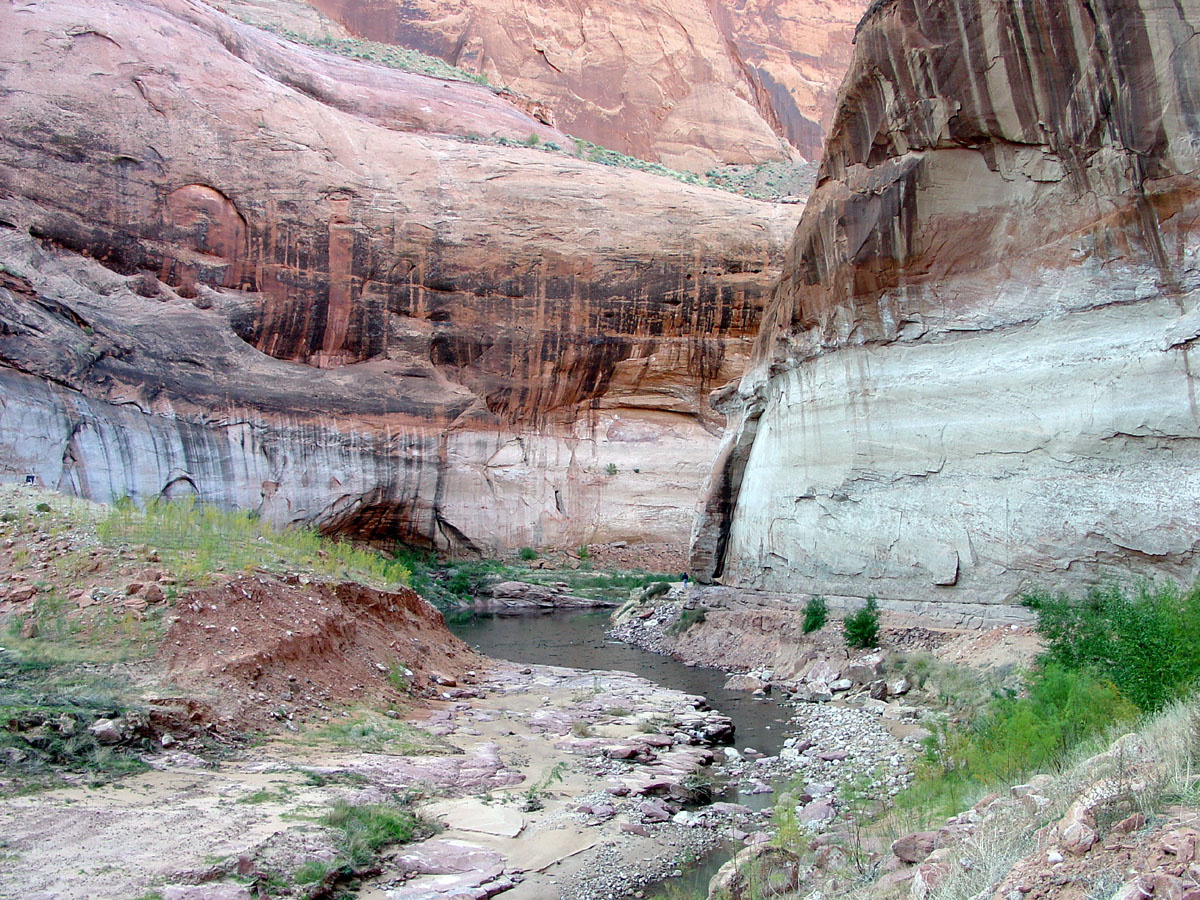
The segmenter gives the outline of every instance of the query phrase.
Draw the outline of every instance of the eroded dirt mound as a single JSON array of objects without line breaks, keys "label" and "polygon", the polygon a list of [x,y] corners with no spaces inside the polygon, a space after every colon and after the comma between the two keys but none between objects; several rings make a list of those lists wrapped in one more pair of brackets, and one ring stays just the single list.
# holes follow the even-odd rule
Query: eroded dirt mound
[{"label": "eroded dirt mound", "polygon": [[237,725],[248,726],[312,715],[334,703],[358,700],[385,704],[430,692],[435,678],[456,679],[482,664],[477,655],[446,630],[440,612],[409,589],[389,593],[352,583],[323,584],[292,576],[282,580],[258,573],[194,591],[180,604],[178,619],[171,625],[159,653],[171,679],[184,687],[203,687],[215,693],[213,705]]}]

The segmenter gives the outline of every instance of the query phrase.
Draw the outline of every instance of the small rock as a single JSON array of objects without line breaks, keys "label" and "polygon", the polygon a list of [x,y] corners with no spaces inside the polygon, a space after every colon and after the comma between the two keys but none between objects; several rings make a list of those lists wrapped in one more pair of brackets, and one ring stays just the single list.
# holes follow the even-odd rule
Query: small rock
[{"label": "small rock", "polygon": [[1130,834],[1139,830],[1145,826],[1146,821],[1145,816],[1141,813],[1136,813],[1115,824],[1112,829],[1115,833],[1126,834]]}]

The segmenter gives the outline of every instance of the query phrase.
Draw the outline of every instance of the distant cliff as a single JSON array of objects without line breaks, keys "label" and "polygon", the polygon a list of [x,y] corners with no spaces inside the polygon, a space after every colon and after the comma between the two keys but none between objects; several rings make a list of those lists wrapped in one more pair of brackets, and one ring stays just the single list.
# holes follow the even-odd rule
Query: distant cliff
[{"label": "distant cliff", "polygon": [[743,585],[915,602],[997,602],[1032,584],[1056,586],[1129,571],[1192,579],[1200,556],[1200,420],[1197,415],[1196,344],[1200,331],[1197,223],[1200,219],[1200,3],[1195,0],[876,0],[860,27],[818,180],[763,321],[751,372],[720,399],[731,421],[693,544],[696,572]]},{"label": "distant cliff", "polygon": [[0,478],[37,474],[45,483],[99,499],[188,495],[258,510],[271,520],[314,522],[330,532],[482,552],[616,540],[686,543],[692,508],[719,430],[703,399],[711,388],[739,373],[799,208],[760,203],[640,172],[599,166],[537,149],[476,142],[476,136],[566,143],[566,138],[480,85],[428,78],[287,43],[192,0],[59,0],[0,6],[0,393]]},{"label": "distant cliff", "polygon": [[493,0],[305,0],[356,35],[425,51],[539,101],[561,130],[618,151],[699,172],[719,163],[753,163],[784,158],[793,148],[808,159],[817,159],[832,115],[835,93],[849,60],[854,27],[868,0],[620,0],[500,3]]}]

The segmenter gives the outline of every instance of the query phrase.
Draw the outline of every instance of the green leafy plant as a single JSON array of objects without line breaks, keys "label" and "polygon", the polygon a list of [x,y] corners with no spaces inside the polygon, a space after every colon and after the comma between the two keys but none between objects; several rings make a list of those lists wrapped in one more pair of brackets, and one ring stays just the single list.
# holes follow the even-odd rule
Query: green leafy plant
[{"label": "green leafy plant", "polygon": [[1027,676],[1024,696],[1012,690],[996,694],[967,728],[940,725],[925,743],[923,760],[915,784],[898,799],[902,805],[923,805],[942,815],[950,815],[975,790],[1007,782],[1060,763],[1073,748],[1117,722],[1130,721],[1139,714],[1135,706],[1123,698],[1111,681],[1099,679],[1087,670],[1070,670],[1050,663]]},{"label": "green leafy plant", "polygon": [[410,686],[410,682],[411,672],[406,667],[399,663],[393,663],[389,668],[387,675],[389,682],[396,691],[400,693],[408,693]]},{"label": "green leafy plant", "polygon": [[548,793],[551,785],[563,781],[566,773],[566,763],[560,761],[544,773],[543,777],[528,787],[523,796],[522,809],[528,812],[536,811],[543,807],[543,799]]},{"label": "green leafy plant", "polygon": [[619,472],[618,468],[615,463],[609,462],[605,469],[606,475],[610,476],[615,476]]},{"label": "green leafy plant", "polygon": [[519,552],[519,557],[525,561],[530,561],[534,560],[538,557],[538,553],[534,548],[526,546],[521,548]]},{"label": "green leafy plant", "polygon": [[1022,601],[1037,612],[1039,633],[1046,639],[1045,659],[1067,669],[1090,669],[1113,682],[1119,692],[1144,711],[1158,710],[1171,700],[1191,693],[1200,678],[1200,581],[1185,593],[1173,584],[1142,581],[1127,588],[1113,581],[1090,589],[1082,602],[1074,602],[1066,595],[1031,591]]},{"label": "green leafy plant", "polygon": [[827,605],[823,596],[817,595],[810,598],[806,603],[802,628],[804,634],[809,634],[823,627],[827,618]]},{"label": "green leafy plant", "polygon": [[844,641],[847,647],[854,649],[862,649],[877,646],[880,625],[877,599],[869,596],[865,605],[845,618],[843,625]]}]

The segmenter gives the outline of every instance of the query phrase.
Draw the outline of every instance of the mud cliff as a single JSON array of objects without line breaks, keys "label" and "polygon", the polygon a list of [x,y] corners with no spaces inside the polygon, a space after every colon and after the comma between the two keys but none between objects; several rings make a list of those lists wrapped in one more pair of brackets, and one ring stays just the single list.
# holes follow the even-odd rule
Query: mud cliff
[{"label": "mud cliff", "polygon": [[743,366],[763,301],[798,213],[642,173],[597,166],[546,151],[475,142],[473,136],[566,140],[486,87],[414,75],[288,43],[192,0],[54,1],[0,6],[0,369],[0,472],[7,479],[28,475],[96,499],[191,494],[258,510],[277,522],[313,521],[329,531],[482,551],[610,540],[682,541],[718,427],[701,398]]},{"label": "mud cliff", "polygon": [[831,118],[837,87],[849,61],[854,27],[868,0],[681,0],[621,0],[500,3],[484,0],[306,0],[356,35],[421,50],[486,77],[540,102],[556,126],[573,135],[625,153],[700,172],[718,163],[752,163],[784,158],[794,152],[816,160]]},{"label": "mud cliff", "polygon": [[1200,3],[1195,0],[877,0],[862,23],[818,180],[764,318],[751,373],[720,396],[731,421],[695,537],[692,559],[699,574],[741,584],[901,601],[1000,602],[1031,585],[1064,586],[1126,571],[1193,578],[1200,541],[1200,445],[1194,353],[1200,330],[1197,222],[1200,158]]}]

